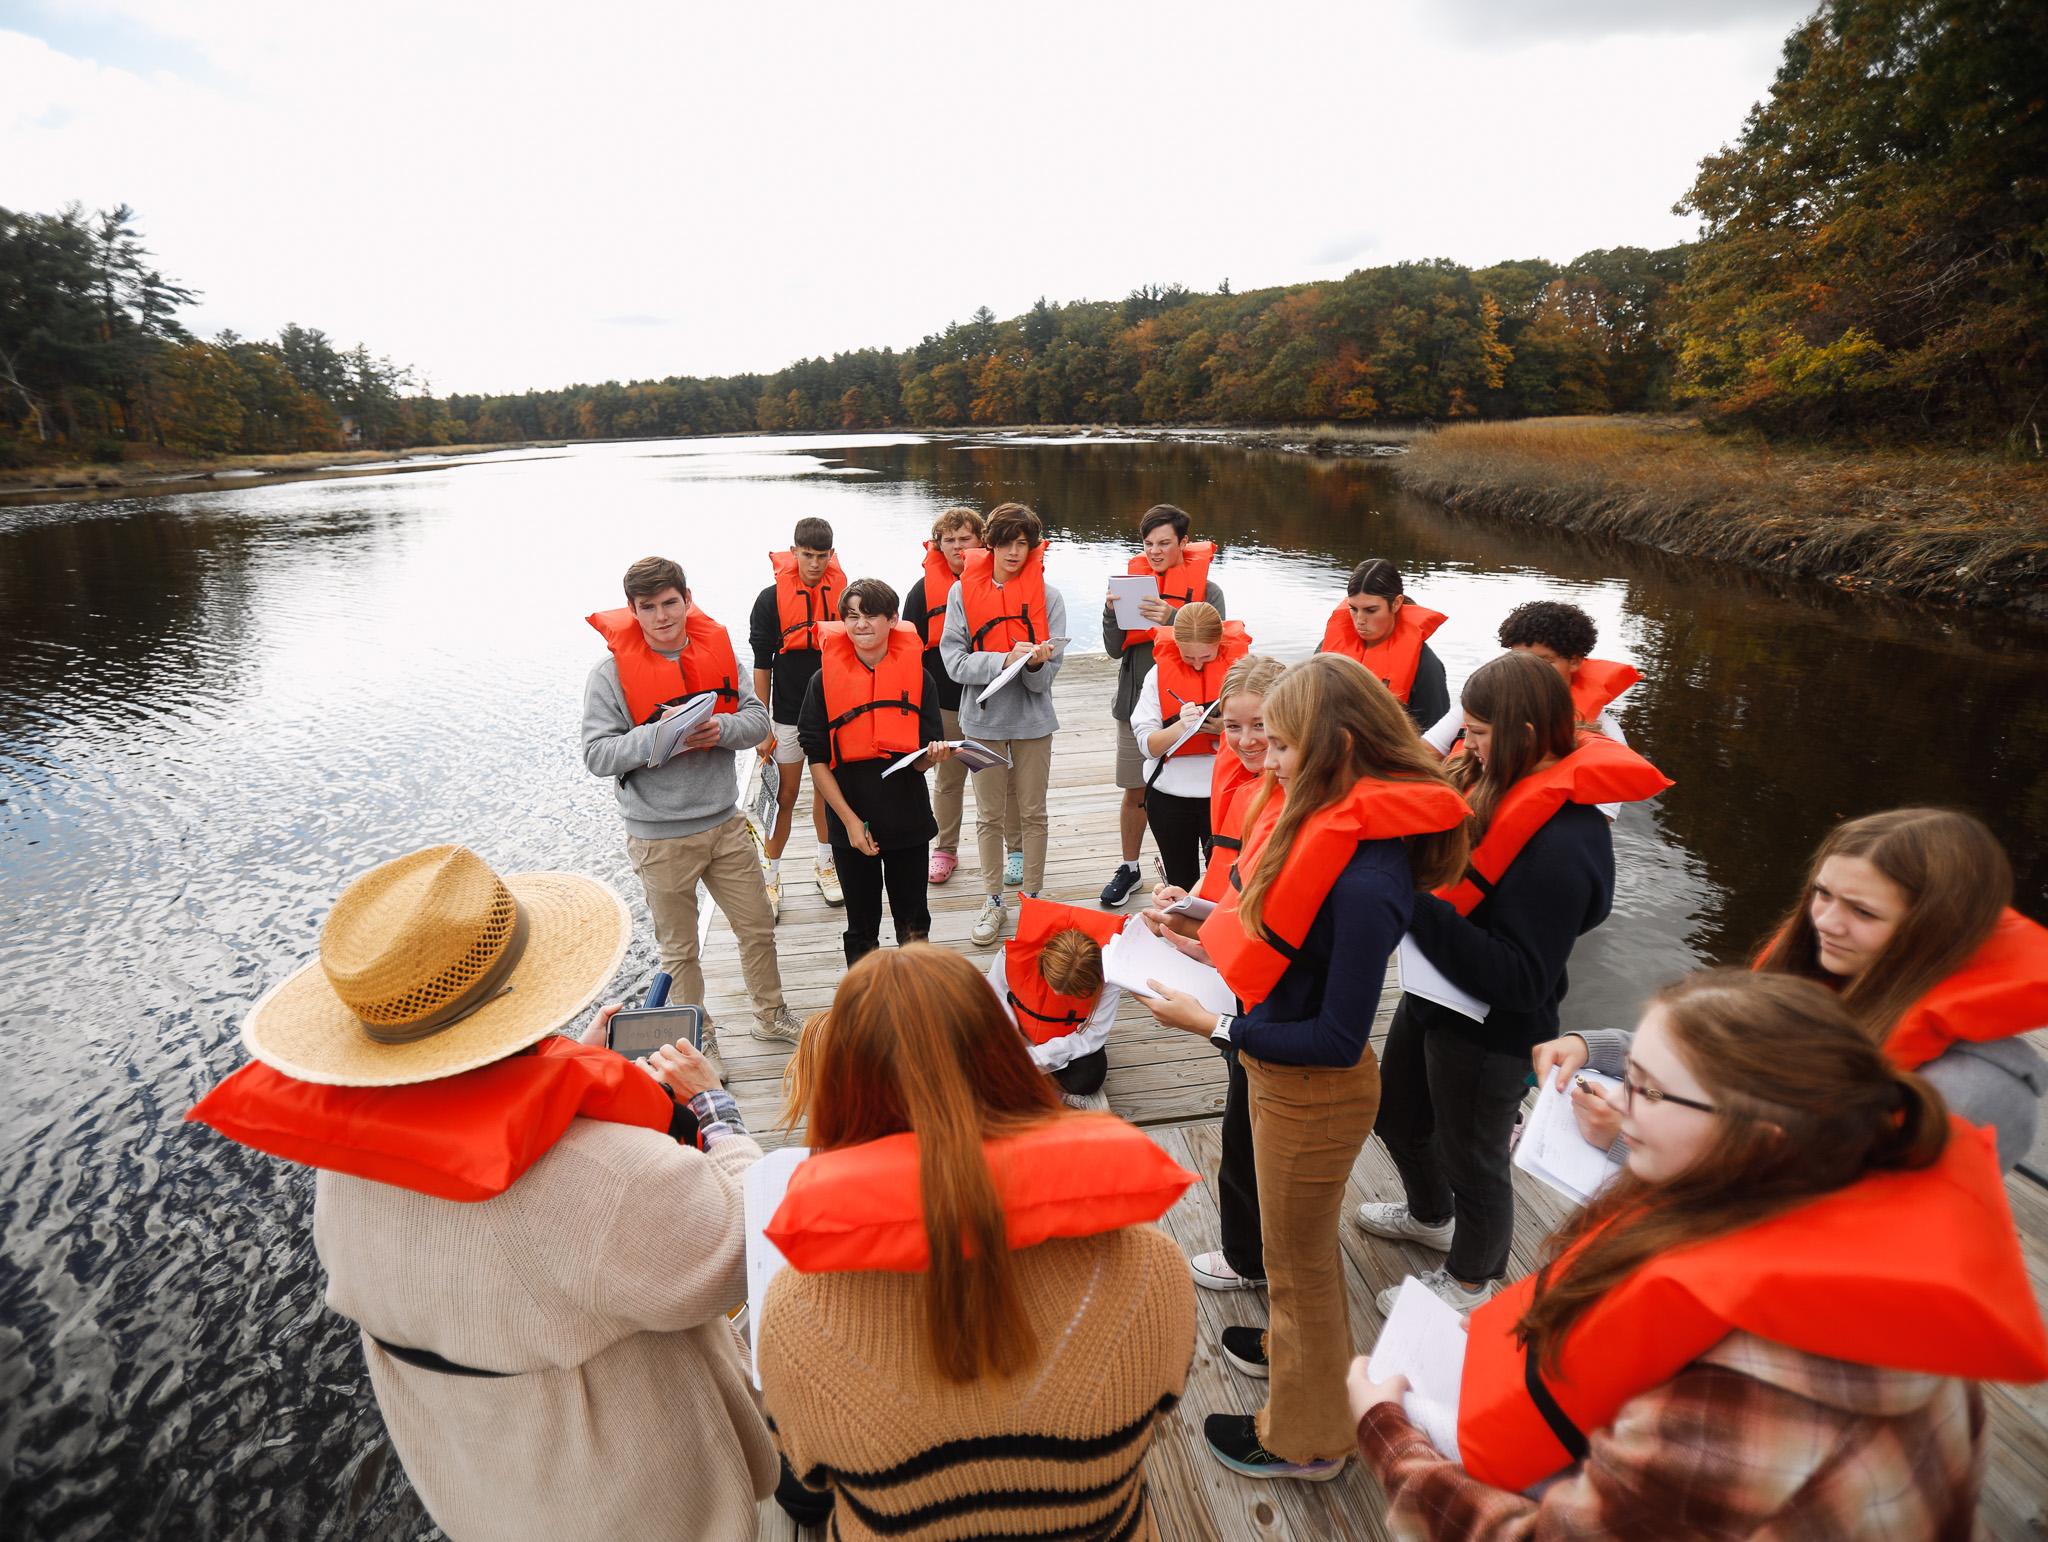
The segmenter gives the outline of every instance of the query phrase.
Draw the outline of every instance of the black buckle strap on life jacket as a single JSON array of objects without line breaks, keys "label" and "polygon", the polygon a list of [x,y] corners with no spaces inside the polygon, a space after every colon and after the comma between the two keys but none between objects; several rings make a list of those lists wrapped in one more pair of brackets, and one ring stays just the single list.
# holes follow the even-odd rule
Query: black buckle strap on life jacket
[{"label": "black buckle strap on life jacket", "polygon": [[1464,876],[1464,881],[1471,883],[1480,893],[1482,900],[1489,897],[1496,887],[1493,881],[1489,880],[1473,866],[1469,866]]},{"label": "black buckle strap on life jacket", "polygon": [[1017,1010],[1039,1021],[1051,1024],[1073,1027],[1085,1021],[1085,1017],[1081,1014],[1070,1012],[1062,1016],[1055,1017],[1039,1013],[1023,1004],[1014,991],[1006,991],[1009,1003]]},{"label": "black buckle strap on life jacket", "polygon": [[393,1344],[371,1335],[374,1343],[392,1357],[415,1367],[447,1375],[477,1378],[504,1379],[520,1374],[500,1372],[462,1365],[447,1359],[431,1351]]},{"label": "black buckle strap on life jacket", "polygon": [[1533,1341],[1525,1349],[1525,1384],[1533,1403],[1555,1437],[1574,1462],[1584,1461],[1590,1449],[1588,1440],[1557,1402],[1542,1378],[1538,1365],[1536,1350]]},{"label": "black buckle strap on life jacket", "polygon": [[1212,847],[1221,848],[1236,852],[1242,850],[1242,843],[1240,839],[1218,835],[1211,835],[1211,841]]},{"label": "black buckle strap on life jacket", "polygon": [[845,726],[864,713],[888,709],[904,711],[915,719],[918,715],[919,708],[911,702],[908,692],[904,690],[899,699],[878,698],[858,705],[828,722],[828,735],[831,741],[833,767],[837,766],[837,734]]},{"label": "black buckle strap on life jacket", "polygon": [[[1285,959],[1290,964],[1299,957],[1299,948],[1282,937],[1276,932],[1267,927],[1265,936],[1259,939]],[[1233,888],[1242,893],[1244,885],[1235,862],[1229,868],[1228,878]]]},{"label": "black buckle strap on life jacket", "polygon": [[815,647],[817,639],[813,637],[814,648],[807,650],[791,650],[787,648],[787,641],[791,633],[805,631],[818,625],[812,589],[800,585],[796,592],[804,600],[807,616],[805,621],[781,628],[780,639],[785,645],[783,651],[817,651]]},{"label": "black buckle strap on life jacket", "polygon": [[[686,702],[693,696],[705,694],[704,690],[686,690],[683,694],[656,704],[638,726],[646,726],[655,722],[670,708]],[[719,698],[727,699],[738,705],[739,695],[730,676],[726,677],[725,684],[715,688],[710,688],[709,693]]]},{"label": "black buckle strap on life jacket", "polygon": [[997,626],[1010,621],[1020,622],[1026,631],[1027,639],[1035,644],[1039,640],[1029,614],[1029,606],[1027,601],[1016,615],[998,615],[975,631],[970,641],[971,648],[978,650],[981,642],[988,632]]}]

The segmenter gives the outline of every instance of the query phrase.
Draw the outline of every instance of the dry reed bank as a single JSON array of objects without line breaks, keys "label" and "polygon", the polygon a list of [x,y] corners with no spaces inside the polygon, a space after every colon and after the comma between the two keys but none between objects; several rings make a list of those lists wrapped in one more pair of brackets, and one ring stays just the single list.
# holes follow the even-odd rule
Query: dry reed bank
[{"label": "dry reed bank", "polygon": [[1402,485],[1457,508],[1637,541],[1672,551],[1924,601],[2021,611],[2048,618],[2048,465],[1953,452],[1796,450],[1709,437],[1689,418],[1546,419],[1454,425],[1419,439],[1393,465]]}]

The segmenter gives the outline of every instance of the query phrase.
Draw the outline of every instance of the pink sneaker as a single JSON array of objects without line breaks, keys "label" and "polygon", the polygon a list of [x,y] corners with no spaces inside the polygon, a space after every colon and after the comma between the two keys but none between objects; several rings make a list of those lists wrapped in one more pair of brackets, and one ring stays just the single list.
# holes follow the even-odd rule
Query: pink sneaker
[{"label": "pink sneaker", "polygon": [[928,883],[936,885],[946,883],[958,866],[958,860],[955,854],[941,850],[933,852],[929,860],[927,877]]}]

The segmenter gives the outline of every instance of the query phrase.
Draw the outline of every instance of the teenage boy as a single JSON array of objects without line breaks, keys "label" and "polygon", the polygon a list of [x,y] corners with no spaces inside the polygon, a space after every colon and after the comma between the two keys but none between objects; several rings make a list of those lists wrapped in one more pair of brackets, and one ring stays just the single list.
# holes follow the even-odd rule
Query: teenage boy
[{"label": "teenage boy", "polygon": [[[778,805],[774,828],[764,844],[769,902],[779,918],[781,897],[780,861],[789,836],[802,777],[803,755],[798,739],[798,717],[808,685],[820,668],[819,627],[833,620],[847,581],[834,551],[832,527],[823,519],[807,518],[797,521],[790,550],[769,554],[775,581],[758,596],[750,616],[749,638],[753,656],[754,691],[767,705],[774,728],[774,759],[779,770]],[[827,905],[843,904],[823,808],[814,801],[813,822],[817,845],[813,871]]]},{"label": "teenage boy", "polygon": [[[865,578],[850,583],[840,601],[840,622],[822,627],[822,666],[806,689],[797,732],[810,768],[816,805],[824,807],[845,899],[844,958],[849,967],[878,946],[885,888],[899,946],[927,939],[930,930],[925,871],[928,843],[937,830],[922,771],[950,761],[956,752],[943,741],[935,684],[924,667],[922,639],[916,628],[899,621],[897,594],[881,579]],[[903,755],[925,752],[910,768],[883,776]]]},{"label": "teenage boy", "polygon": [[[704,1004],[696,892],[700,880],[731,923],[756,1018],[753,1037],[794,1042],[802,1031],[784,1004],[774,937],[774,922],[745,818],[737,806],[736,754],[762,743],[769,731],[769,714],[741,674],[727,630],[694,605],[682,567],[666,558],[648,557],[631,565],[624,576],[626,608],[594,614],[587,619],[605,638],[610,652],[589,671],[584,694],[581,731],[584,764],[592,775],[614,778],[630,859],[641,881],[659,947],[660,967],[675,978],[676,1001]],[[658,720],[667,706],[706,690],[718,693],[713,713],[665,764],[650,769]],[[719,1065],[712,1018],[706,1012],[702,1052]]]},{"label": "teenage boy", "polygon": [[[984,524],[981,516],[971,508],[957,507],[943,511],[934,523],[920,575],[903,600],[903,620],[917,629],[926,641],[925,668],[936,684],[945,738],[961,738],[959,723],[960,686],[945,670],[940,651],[947,597],[961,572],[966,552],[981,547]],[[928,883],[945,884],[957,867],[967,773],[965,764],[950,758],[934,772],[931,795],[939,834],[928,864]],[[1022,882],[1022,847],[1018,808],[1013,801],[1006,814],[1004,883],[1017,888]]]},{"label": "teenage boy", "polygon": [[[1116,624],[1113,595],[1106,600],[1101,624],[1105,651],[1119,666],[1112,711],[1116,736],[1115,784],[1125,792],[1120,811],[1121,863],[1099,898],[1105,908],[1120,907],[1141,882],[1139,859],[1146,827],[1144,757],[1130,726],[1131,714],[1153,665],[1152,630],[1126,632]],[[1182,509],[1165,504],[1153,506],[1140,518],[1141,555],[1130,560],[1128,572],[1154,575],[1158,593],[1142,602],[1141,610],[1153,627],[1171,626],[1181,606],[1202,599],[1228,618],[1222,589],[1206,576],[1217,549],[1213,542],[1188,542],[1190,518]]]},{"label": "teenage boy", "polygon": [[1439,720],[1450,705],[1445,668],[1427,640],[1448,618],[1405,597],[1401,572],[1387,559],[1373,558],[1361,562],[1348,578],[1346,600],[1331,613],[1318,652],[1340,653],[1358,660],[1393,692],[1420,733]]},{"label": "teenage boy", "polygon": [[[1020,805],[1025,896],[1037,896],[1042,887],[1048,835],[1047,796],[1053,735],[1059,727],[1050,692],[1061,663],[1055,639],[1065,639],[1064,597],[1045,582],[1042,525],[1035,513],[1020,504],[1005,504],[990,512],[985,529],[985,549],[966,553],[961,578],[949,594],[941,647],[946,670],[963,688],[959,717],[963,734],[1008,757],[1011,764],[974,772],[979,872],[987,898],[969,933],[974,945],[988,947],[1002,936],[1005,917],[1002,874],[1004,822],[1011,802]],[[979,694],[1014,662],[1025,666],[984,704]]]}]

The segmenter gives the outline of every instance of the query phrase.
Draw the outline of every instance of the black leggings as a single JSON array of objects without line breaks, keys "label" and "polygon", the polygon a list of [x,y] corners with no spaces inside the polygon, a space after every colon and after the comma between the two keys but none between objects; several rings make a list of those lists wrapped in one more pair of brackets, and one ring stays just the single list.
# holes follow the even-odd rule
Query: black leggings
[{"label": "black leggings", "polygon": [[1227,1065],[1227,1094],[1220,1132],[1221,1149],[1217,1183],[1222,1251],[1230,1268],[1245,1279],[1262,1280],[1266,1278],[1255,1160],[1248,1109],[1247,1079],[1234,1048],[1225,1048],[1222,1053]]},{"label": "black leggings", "polygon": [[1099,1050],[1072,1059],[1067,1065],[1054,1070],[1050,1073],[1062,1091],[1076,1095],[1087,1095],[1099,1091],[1106,1078],[1107,1059],[1105,1049]]},{"label": "black leggings", "polygon": [[1209,798],[1189,798],[1166,794],[1153,787],[1144,794],[1147,822],[1160,853],[1167,883],[1191,892],[1198,885],[1211,834]]},{"label": "black leggings", "polygon": [[844,957],[849,966],[879,946],[885,887],[899,945],[928,937],[931,925],[927,899],[928,844],[883,850],[878,856],[869,856],[835,842],[832,849],[845,901]]}]

